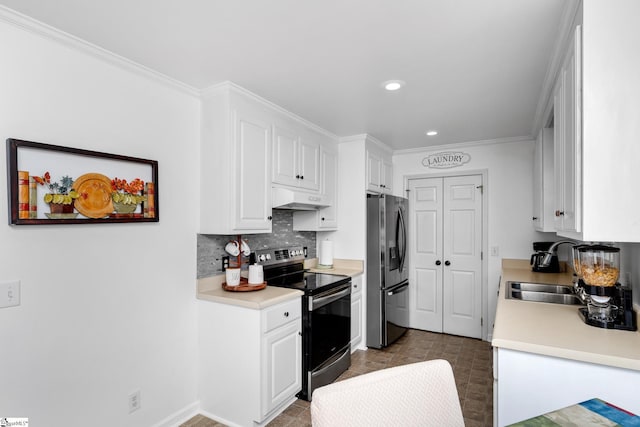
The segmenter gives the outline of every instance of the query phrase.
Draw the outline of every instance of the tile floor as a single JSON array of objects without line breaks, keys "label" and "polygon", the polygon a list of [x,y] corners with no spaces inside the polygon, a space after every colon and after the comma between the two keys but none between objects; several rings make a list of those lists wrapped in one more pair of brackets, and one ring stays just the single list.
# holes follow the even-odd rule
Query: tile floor
[{"label": "tile floor", "polygon": [[[466,427],[491,427],[493,422],[493,399],[492,352],[490,343],[474,339],[410,329],[405,335],[392,345],[382,350],[370,349],[366,351],[357,351],[353,353],[351,367],[339,377],[337,381],[384,368],[433,359],[444,359],[449,361],[452,365],[460,399]],[[300,427],[311,426],[309,403],[303,400],[297,400],[267,426],[272,427]],[[179,427],[223,427],[224,425],[198,415]]]}]

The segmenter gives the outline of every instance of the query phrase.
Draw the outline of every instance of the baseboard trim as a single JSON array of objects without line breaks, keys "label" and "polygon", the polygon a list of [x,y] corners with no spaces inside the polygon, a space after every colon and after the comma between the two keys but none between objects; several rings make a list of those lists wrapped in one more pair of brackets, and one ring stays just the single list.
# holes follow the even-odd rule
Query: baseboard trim
[{"label": "baseboard trim", "polygon": [[153,426],[154,427],[177,427],[200,413],[200,401],[196,401],[182,409],[177,411],[163,420]]}]

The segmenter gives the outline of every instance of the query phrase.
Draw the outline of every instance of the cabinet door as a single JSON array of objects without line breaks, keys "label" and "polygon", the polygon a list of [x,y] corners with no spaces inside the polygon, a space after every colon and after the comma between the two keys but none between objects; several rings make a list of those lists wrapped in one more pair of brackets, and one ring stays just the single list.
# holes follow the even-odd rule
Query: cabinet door
[{"label": "cabinet door", "polygon": [[[271,231],[271,135],[269,121],[258,111],[246,106],[243,108],[234,110],[235,136],[235,150],[237,165],[234,185],[236,189],[235,218],[235,229],[251,231]],[[221,201],[220,209],[224,209],[224,201]]]},{"label": "cabinet door", "polygon": [[263,337],[263,370],[266,378],[263,384],[262,401],[262,415],[265,416],[276,407],[299,392],[302,384],[301,380],[302,370],[301,361],[302,357],[301,350],[301,318],[296,320],[274,330]]},{"label": "cabinet door", "polygon": [[299,141],[299,186],[303,188],[316,191],[320,191],[320,147],[318,143],[310,139],[302,137]]},{"label": "cabinet door", "polygon": [[337,172],[337,163],[338,159],[336,154],[323,149],[322,152],[322,191],[331,203],[331,206],[324,208],[319,211],[320,218],[319,229],[337,229]]},{"label": "cabinet door", "polygon": [[362,339],[362,317],[363,313],[362,308],[362,275],[352,278],[351,310],[351,351],[353,352],[357,350],[361,343]]},{"label": "cabinet door", "polygon": [[582,158],[581,115],[581,69],[579,53],[580,49],[580,27],[578,27],[569,49],[566,55],[554,93],[554,130],[556,185],[555,229],[560,232],[579,233],[581,229],[582,182],[581,177]]},{"label": "cabinet door", "polygon": [[372,153],[368,151],[367,154],[367,190],[370,191],[377,192],[377,193],[381,191],[382,175],[383,171],[382,166],[382,161],[379,157]]},{"label": "cabinet door", "polygon": [[297,164],[297,160],[299,156],[298,149],[299,138],[295,132],[280,125],[274,125],[273,128],[273,182],[280,184],[292,186],[298,186],[299,177],[299,173]]},{"label": "cabinet door", "polygon": [[532,218],[534,229],[539,230],[543,227],[543,139],[543,133],[541,129],[535,142],[534,153],[533,182],[533,211]]},{"label": "cabinet door", "polygon": [[579,205],[578,203],[579,189],[579,181],[578,174],[580,169],[578,144],[579,144],[577,128],[577,110],[578,106],[576,102],[576,57],[574,44],[568,53],[565,64],[563,68],[564,79],[563,83],[564,115],[563,129],[564,135],[564,174],[563,178],[564,182],[562,230],[576,232],[580,231]]},{"label": "cabinet door", "polygon": [[393,168],[391,163],[383,160],[382,165],[382,179],[381,183],[382,191],[387,194],[391,194],[393,185]]},{"label": "cabinet door", "polygon": [[549,232],[555,231],[554,224],[554,211],[555,203],[553,186],[555,185],[554,172],[554,145],[553,128],[542,128],[535,143],[534,158],[534,167],[533,176],[534,180],[533,193],[533,210],[532,217],[534,229],[538,231]]}]

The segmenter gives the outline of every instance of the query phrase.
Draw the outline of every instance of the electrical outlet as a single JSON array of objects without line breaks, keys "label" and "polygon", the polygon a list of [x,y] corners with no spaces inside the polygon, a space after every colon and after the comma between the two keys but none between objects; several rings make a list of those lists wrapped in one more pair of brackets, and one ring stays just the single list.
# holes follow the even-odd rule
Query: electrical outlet
[{"label": "electrical outlet", "polygon": [[129,395],[128,399],[129,413],[132,413],[140,409],[141,405],[141,401],[140,390],[136,390]]},{"label": "electrical outlet", "polygon": [[229,266],[229,256],[223,256],[222,259],[222,270],[225,271]]},{"label": "electrical outlet", "polygon": [[14,281],[10,281],[0,282],[0,308],[16,306],[20,305],[20,281],[16,280]]},{"label": "electrical outlet", "polygon": [[495,246],[491,247],[491,256],[499,256],[499,248],[498,246]]}]

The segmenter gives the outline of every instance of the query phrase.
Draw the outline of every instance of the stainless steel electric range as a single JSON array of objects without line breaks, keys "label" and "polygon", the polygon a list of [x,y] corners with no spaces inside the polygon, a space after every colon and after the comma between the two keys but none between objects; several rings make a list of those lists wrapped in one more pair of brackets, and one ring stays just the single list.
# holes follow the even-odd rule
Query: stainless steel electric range
[{"label": "stainless steel electric range", "polygon": [[276,286],[297,289],[304,292],[301,302],[302,306],[302,391],[298,394],[299,398],[310,401],[314,389],[332,382],[350,366],[351,278],[346,276],[312,273],[304,270],[304,261],[307,255],[307,248],[301,246],[277,249],[255,250],[255,261],[263,266],[265,280],[268,286]]}]

